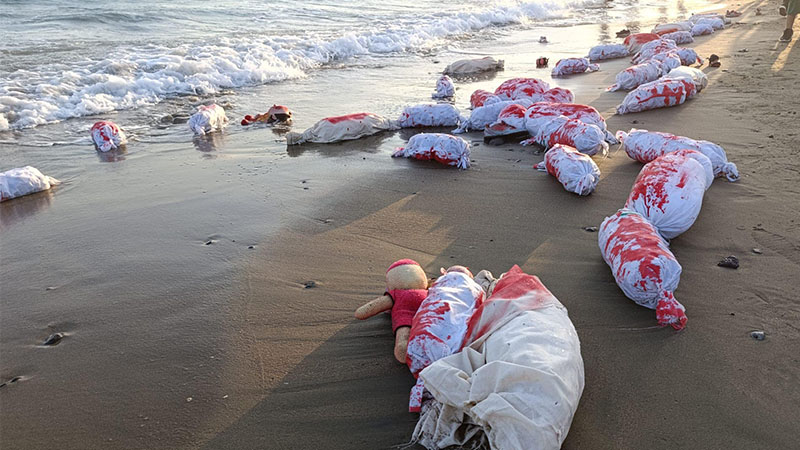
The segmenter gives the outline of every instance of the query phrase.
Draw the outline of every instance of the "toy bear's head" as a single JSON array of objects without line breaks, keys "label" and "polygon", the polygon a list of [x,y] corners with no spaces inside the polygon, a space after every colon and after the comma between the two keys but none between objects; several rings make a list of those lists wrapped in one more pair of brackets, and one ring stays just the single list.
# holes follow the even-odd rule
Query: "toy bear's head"
[{"label": "toy bear's head", "polygon": [[424,271],[416,261],[409,259],[405,259],[394,262],[389,268],[386,274],[386,284],[387,290],[410,289],[427,289],[428,285],[428,280]]}]

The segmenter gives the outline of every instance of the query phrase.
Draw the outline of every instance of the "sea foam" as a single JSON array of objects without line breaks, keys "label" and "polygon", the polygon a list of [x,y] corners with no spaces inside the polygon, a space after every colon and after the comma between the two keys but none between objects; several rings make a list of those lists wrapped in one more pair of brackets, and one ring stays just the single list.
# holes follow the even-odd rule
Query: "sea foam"
[{"label": "sea foam", "polygon": [[533,20],[565,17],[567,10],[598,4],[601,0],[548,0],[535,2],[503,1],[491,2],[484,8],[471,8],[464,12],[441,12],[372,22],[370,27],[361,27],[355,32],[308,33],[298,36],[273,36],[254,38],[235,36],[211,37],[206,40],[172,46],[149,44],[140,47],[122,46],[114,49],[103,58],[61,63],[45,63],[33,70],[18,70],[4,75],[0,80],[0,130],[25,128],[81,116],[106,113],[156,103],[166,98],[181,95],[212,95],[222,90],[304,77],[314,70],[332,62],[345,62],[355,56],[399,54],[433,50],[448,43],[450,39],[477,32],[488,27],[527,23]]}]

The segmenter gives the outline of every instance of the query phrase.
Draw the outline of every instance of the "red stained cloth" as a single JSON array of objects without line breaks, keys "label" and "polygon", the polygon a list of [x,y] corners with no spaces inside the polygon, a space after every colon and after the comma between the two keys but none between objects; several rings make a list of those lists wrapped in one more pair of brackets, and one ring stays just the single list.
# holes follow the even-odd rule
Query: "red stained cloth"
[{"label": "red stained cloth", "polygon": [[397,328],[404,326],[411,327],[414,316],[423,300],[427,297],[428,291],[425,289],[399,289],[386,292],[393,298],[393,305],[391,310],[392,326],[393,332],[396,332]]}]

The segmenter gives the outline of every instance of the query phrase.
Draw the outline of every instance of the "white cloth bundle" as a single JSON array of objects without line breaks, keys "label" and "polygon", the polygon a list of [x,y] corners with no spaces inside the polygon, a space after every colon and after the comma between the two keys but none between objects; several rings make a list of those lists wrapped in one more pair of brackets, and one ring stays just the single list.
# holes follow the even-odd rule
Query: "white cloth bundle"
[{"label": "white cloth bundle", "polygon": [[457,75],[455,76],[474,74],[488,71],[503,70],[504,66],[504,60],[497,60],[488,56],[480,59],[469,59],[459,60],[449,65],[444,69],[443,73],[449,75]]},{"label": "white cloth bundle", "polygon": [[425,404],[411,440],[431,449],[439,449],[455,445],[484,444],[479,448],[557,450],[567,436],[584,387],[584,368],[578,336],[565,308],[536,277],[523,273],[516,265],[498,280],[493,293],[471,317],[463,351],[437,361],[421,372],[420,377],[434,398]]},{"label": "white cloth bundle", "polygon": [[541,79],[533,78],[515,78],[504,81],[496,90],[494,94],[501,100],[513,100],[525,98],[530,98],[537,94],[541,94],[550,89],[549,84]]},{"label": "white cloth bundle", "polygon": [[629,56],[628,47],[623,44],[601,44],[591,48],[587,56],[589,60],[594,61],[618,58]]},{"label": "white cloth bundle", "polygon": [[190,129],[197,135],[204,135],[216,130],[221,130],[227,125],[228,121],[225,111],[221,106],[214,104],[199,106],[198,111],[191,116],[188,122]]},{"label": "white cloth bundle", "polygon": [[693,26],[691,32],[693,36],[707,35],[712,34],[714,30],[712,25],[708,23],[698,23]]},{"label": "white cloth bundle", "polygon": [[533,167],[545,171],[556,178],[567,191],[582,195],[589,195],[594,191],[601,175],[599,168],[589,156],[579,152],[575,149],[566,145],[556,144],[546,152],[542,162]]},{"label": "white cloth bundle", "polygon": [[624,45],[628,48],[629,54],[634,54],[640,50],[644,44],[651,41],[660,39],[661,38],[658,34],[652,33],[635,33],[637,34],[632,34],[625,38]]},{"label": "white cloth bundle", "polygon": [[587,72],[592,72],[600,70],[599,65],[591,63],[588,58],[565,58],[558,61],[552,70],[551,75],[553,77],[559,77],[576,74],[579,74]]},{"label": "white cloth bundle", "polygon": [[558,87],[554,87],[537,96],[532,97],[531,100],[534,102],[565,103],[574,103],[574,94],[569,89]]},{"label": "white cloth bundle", "polygon": [[736,165],[727,160],[726,153],[722,147],[709,141],[692,139],[687,137],[673,135],[673,134],[643,130],[632,129],[627,133],[619,131],[616,137],[622,142],[622,147],[630,158],[645,164],[650,162],[659,157],[668,153],[685,149],[698,151],[707,157],[710,161],[713,176],[720,177],[724,176],[730,181],[735,181],[739,179],[739,175]]},{"label": "white cloth bundle", "polygon": [[666,75],[670,71],[682,65],[682,61],[678,54],[674,52],[667,52],[654,55],[649,61],[655,61],[661,64],[661,71],[662,75]]},{"label": "white cloth bundle", "polygon": [[690,31],[693,25],[692,22],[686,21],[676,22],[663,24],[659,24],[654,27],[651,32],[657,34],[662,35],[678,31]]},{"label": "white cloth bundle", "polygon": [[699,215],[705,191],[713,179],[710,160],[706,165],[697,161],[707,158],[701,153],[690,149],[680,152],[671,152],[659,157],[644,165],[636,179],[625,206],[639,213],[653,225],[665,239],[672,239],[689,229]]},{"label": "white cloth bundle", "polygon": [[679,105],[695,95],[697,91],[695,85],[692,81],[684,79],[661,78],[655,81],[643,84],[627,94],[622,103],[618,105],[616,110],[618,114],[623,114]]},{"label": "white cloth bundle", "polygon": [[631,90],[642,84],[657,80],[661,77],[662,73],[661,63],[654,60],[650,60],[643,63],[628,67],[617,74],[615,78],[615,84],[606,89],[608,91],[627,90]]},{"label": "white cloth bundle", "polygon": [[627,209],[621,209],[615,214],[605,219],[599,228],[598,243],[604,260],[610,267],[616,282],[626,296],[641,306],[656,310],[656,316],[660,326],[670,325],[677,330],[684,328],[686,322],[685,307],[676,301],[673,294],[679,283],[682,268],[655,227],[645,218],[637,212]]},{"label": "white cloth bundle", "polygon": [[318,143],[331,143],[340,141],[357,139],[366,136],[373,135],[385,130],[395,130],[399,128],[397,122],[376,114],[368,113],[358,113],[342,116],[324,118],[302,133],[290,132],[286,137],[288,146],[307,142]]},{"label": "white cloth bundle", "polygon": [[608,144],[605,140],[605,131],[596,125],[587,124],[579,120],[561,116],[542,116],[534,119],[526,118],[526,127],[531,135],[531,138],[521,142],[522,145],[538,144],[546,148],[550,148],[557,144],[567,145],[583,153],[591,156],[600,153],[604,156],[608,153]]},{"label": "white cloth bundle", "polygon": [[447,165],[456,166],[461,169],[467,169],[470,164],[470,147],[468,142],[461,138],[447,134],[435,133],[421,133],[411,137],[405,147],[397,149],[392,156],[395,157],[410,157],[421,160],[435,160],[440,163]]},{"label": "white cloth bundle", "polygon": [[453,105],[449,103],[440,103],[436,104],[422,104],[405,107],[396,123],[402,128],[421,127],[452,126],[458,126],[460,119],[460,115],[458,109]]},{"label": "white cloth bundle", "polygon": [[91,138],[96,148],[102,152],[107,152],[113,149],[116,149],[123,145],[127,144],[127,139],[125,134],[114,122],[108,121],[99,121],[94,124],[90,131]]},{"label": "white cloth bundle", "polygon": [[632,63],[637,64],[641,63],[650,59],[656,54],[678,50],[678,46],[674,41],[667,39],[658,39],[645,43],[632,59]]},{"label": "white cloth bundle", "polygon": [[696,25],[708,24],[711,25],[714,30],[719,30],[724,29],[725,23],[723,19],[718,17],[706,17],[702,18],[693,23]]},{"label": "white cloth bundle", "polygon": [[495,135],[500,134],[509,134],[524,131],[526,131],[525,123],[526,121],[526,107],[519,104],[512,104],[503,108],[499,114],[497,121],[489,125],[488,129],[491,129]]},{"label": "white cloth bundle", "polygon": [[604,133],[606,142],[613,144],[617,143],[616,137],[607,130],[605,119],[595,108],[588,105],[568,103],[538,102],[530,106],[526,112],[526,127],[530,133],[538,132],[535,122],[527,123],[535,119],[546,116],[557,116],[562,115],[572,119],[576,119],[587,124],[593,124],[600,128]]},{"label": "white cloth bundle", "polygon": [[31,166],[26,166],[21,168],[16,168],[0,173],[0,202],[9,200],[18,197],[50,189],[53,186],[60,184],[59,180],[42,174],[39,170]]},{"label": "white cloth bundle", "polygon": [[679,57],[681,61],[682,65],[692,65],[696,63],[702,64],[703,60],[699,56],[694,49],[681,47],[677,49],[676,53]]},{"label": "white cloth bundle", "polygon": [[708,85],[708,79],[705,73],[697,68],[689,67],[684,65],[673,69],[666,75],[666,78],[681,79],[691,80],[695,85],[698,93]]},{"label": "white cloth bundle", "polygon": [[445,99],[454,97],[455,93],[455,88],[453,83],[450,77],[446,75],[443,75],[437,80],[435,92],[431,95],[433,99]]},{"label": "white cloth bundle", "polygon": [[[481,287],[469,275],[459,272],[448,272],[439,277],[429,289],[427,297],[423,300],[412,321],[407,350],[407,365],[416,379],[421,371],[435,361],[461,350],[467,329],[467,322],[478,304],[482,302],[484,293]],[[424,388],[423,379],[418,379],[411,392],[409,406],[410,412],[419,412]]]},{"label": "white cloth bundle", "polygon": [[533,103],[528,99],[524,98],[516,100],[499,101],[473,109],[469,118],[461,117],[460,126],[452,132],[457,134],[472,130],[482,131],[488,126],[496,121],[501,111],[507,106],[514,104],[518,104],[527,107]]},{"label": "white cloth bundle", "polygon": [[696,23],[704,19],[713,19],[715,18],[723,21],[724,24],[728,24],[731,23],[731,20],[721,13],[707,12],[705,13],[700,13],[694,14],[687,19],[689,22]]},{"label": "white cloth bundle", "polygon": [[673,40],[676,44],[680,45],[694,42],[691,31],[677,31],[660,35],[665,39]]},{"label": "white cloth bundle", "polygon": [[471,94],[470,99],[470,105],[472,109],[478,108],[479,107],[484,106],[484,102],[490,97],[494,96],[494,93],[484,90],[478,89]]}]

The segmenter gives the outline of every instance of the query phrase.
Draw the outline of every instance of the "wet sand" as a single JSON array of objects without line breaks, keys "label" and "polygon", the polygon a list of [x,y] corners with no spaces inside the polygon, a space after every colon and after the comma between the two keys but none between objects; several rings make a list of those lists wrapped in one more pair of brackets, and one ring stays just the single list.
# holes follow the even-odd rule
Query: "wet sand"
[{"label": "wet sand", "polygon": [[[390,152],[414,132],[399,132],[341,144],[276,150],[263,142],[265,133],[212,140],[201,158],[187,159],[169,143],[152,143],[120,164],[105,164],[80,172],[56,191],[1,205],[2,313],[0,317],[1,381],[22,377],[0,389],[0,442],[3,448],[386,448],[408,442],[417,416],[405,412],[412,377],[391,355],[393,342],[388,316],[360,322],[352,318],[353,309],[382,292],[384,268],[399,257],[417,259],[431,276],[454,262],[500,274],[515,264],[538,276],[568,309],[580,336],[587,385],[564,448],[792,448],[800,409],[797,281],[800,271],[800,193],[795,186],[800,163],[796,126],[799,107],[792,99],[800,65],[800,49],[775,43],[782,27],[771,2],[746,5],[738,24],[694,43],[699,53],[721,55],[722,68],[708,69],[709,87],[682,107],[611,117],[624,93],[604,93],[626,61],[603,62],[601,71],[558,81],[608,117],[609,130],[644,128],[711,140],[723,146],[743,177],[734,184],[718,178],[708,191],[696,225],[670,244],[684,270],[676,298],[687,307],[688,327],[680,333],[655,326],[655,314],[625,298],[599,254],[596,234],[584,231],[621,207],[641,166],[613,148],[609,159],[596,159],[604,175],[597,191],[586,199],[567,193],[553,178],[530,168],[543,157],[536,150],[515,145],[489,146],[475,133],[471,169],[458,171],[423,162],[389,159]],[[531,60],[488,80],[460,85],[459,96],[531,70]],[[716,262],[731,254],[740,258],[738,271],[717,267]],[[56,347],[37,347],[51,332],[67,334]],[[765,330],[767,339],[758,342],[748,335],[752,330]],[[276,158],[266,159],[256,153],[262,146]],[[752,15],[758,5],[766,15]]]}]

